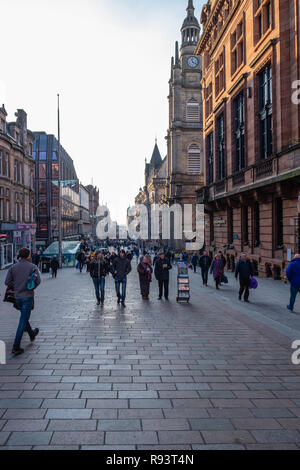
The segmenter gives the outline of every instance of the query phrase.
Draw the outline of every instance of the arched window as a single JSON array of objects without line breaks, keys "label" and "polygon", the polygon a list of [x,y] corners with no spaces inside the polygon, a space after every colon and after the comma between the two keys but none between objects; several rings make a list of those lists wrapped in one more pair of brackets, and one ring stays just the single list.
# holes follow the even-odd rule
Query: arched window
[{"label": "arched window", "polygon": [[186,120],[190,122],[199,122],[200,120],[200,106],[198,102],[193,98],[187,103],[186,108]]},{"label": "arched window", "polygon": [[188,174],[191,175],[200,175],[201,171],[201,160],[200,149],[198,145],[194,144],[193,144],[189,147],[188,154]]}]

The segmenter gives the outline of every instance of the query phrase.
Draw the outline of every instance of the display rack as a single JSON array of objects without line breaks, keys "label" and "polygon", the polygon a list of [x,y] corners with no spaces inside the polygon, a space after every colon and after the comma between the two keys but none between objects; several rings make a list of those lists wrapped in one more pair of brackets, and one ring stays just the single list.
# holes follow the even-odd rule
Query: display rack
[{"label": "display rack", "polygon": [[190,290],[189,279],[188,268],[187,264],[183,262],[179,262],[178,265],[177,287],[177,302],[181,301],[185,301],[188,303],[190,299]]}]

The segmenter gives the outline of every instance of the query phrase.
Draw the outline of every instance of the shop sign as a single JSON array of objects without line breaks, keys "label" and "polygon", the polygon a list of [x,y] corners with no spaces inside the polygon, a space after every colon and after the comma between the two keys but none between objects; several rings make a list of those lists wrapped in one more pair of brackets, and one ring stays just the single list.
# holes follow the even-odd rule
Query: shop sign
[{"label": "shop sign", "polygon": [[31,226],[30,225],[22,224],[17,224],[17,227],[16,225],[17,230],[26,231],[26,230],[30,230],[31,228]]},{"label": "shop sign", "polygon": [[1,234],[0,232],[0,241],[3,242],[7,240],[8,235],[6,234]]},{"label": "shop sign", "polygon": [[14,237],[17,238],[21,238],[22,236],[22,232],[20,231],[14,231]]}]

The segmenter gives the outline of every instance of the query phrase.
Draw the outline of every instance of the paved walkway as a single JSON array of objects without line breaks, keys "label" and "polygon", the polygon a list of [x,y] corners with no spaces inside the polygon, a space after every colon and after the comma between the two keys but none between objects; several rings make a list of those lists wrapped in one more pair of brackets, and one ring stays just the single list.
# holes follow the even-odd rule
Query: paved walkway
[{"label": "paved walkway", "polygon": [[[177,304],[175,271],[172,276],[171,303],[157,301],[157,285],[152,285],[151,303],[143,303],[140,299],[137,275],[134,271],[130,276],[126,311],[117,306],[111,278],[107,282],[107,300],[104,310],[96,306],[90,277],[71,269],[60,272],[57,281],[45,274],[36,299],[36,307],[32,317],[32,326],[40,326],[41,332],[33,345],[24,337],[25,355],[15,358],[9,356],[18,320],[18,313],[9,305],[1,303],[0,339],[7,342],[8,364],[0,367],[0,449],[168,449],[172,450],[223,449],[300,449],[300,367],[291,364],[291,337],[300,339],[300,324],[298,316],[287,313],[288,286],[270,281],[262,281],[260,288],[252,297],[256,304],[245,305],[237,300],[235,280],[218,292],[211,287],[202,288],[199,273],[191,276],[192,295],[191,304]],[[4,276],[1,272],[0,283]]]}]

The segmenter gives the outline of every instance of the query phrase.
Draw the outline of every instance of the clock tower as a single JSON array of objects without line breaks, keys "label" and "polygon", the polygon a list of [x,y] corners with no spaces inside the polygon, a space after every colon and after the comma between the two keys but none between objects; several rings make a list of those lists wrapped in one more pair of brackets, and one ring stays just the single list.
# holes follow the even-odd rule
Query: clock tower
[{"label": "clock tower", "polygon": [[[201,85],[202,73],[201,57],[195,55],[195,51],[200,35],[200,26],[195,14],[193,0],[188,0],[187,14],[181,29],[181,48],[176,41],[175,54],[171,61],[171,77],[169,83],[169,126],[166,138],[167,142],[167,175],[165,197],[165,201],[170,207],[174,204],[189,204],[196,205],[196,191],[204,185],[203,171],[204,167],[203,157],[202,100],[202,89]],[[174,240],[170,242],[174,248],[185,248],[185,242]],[[192,226],[195,230],[195,220]]]}]

